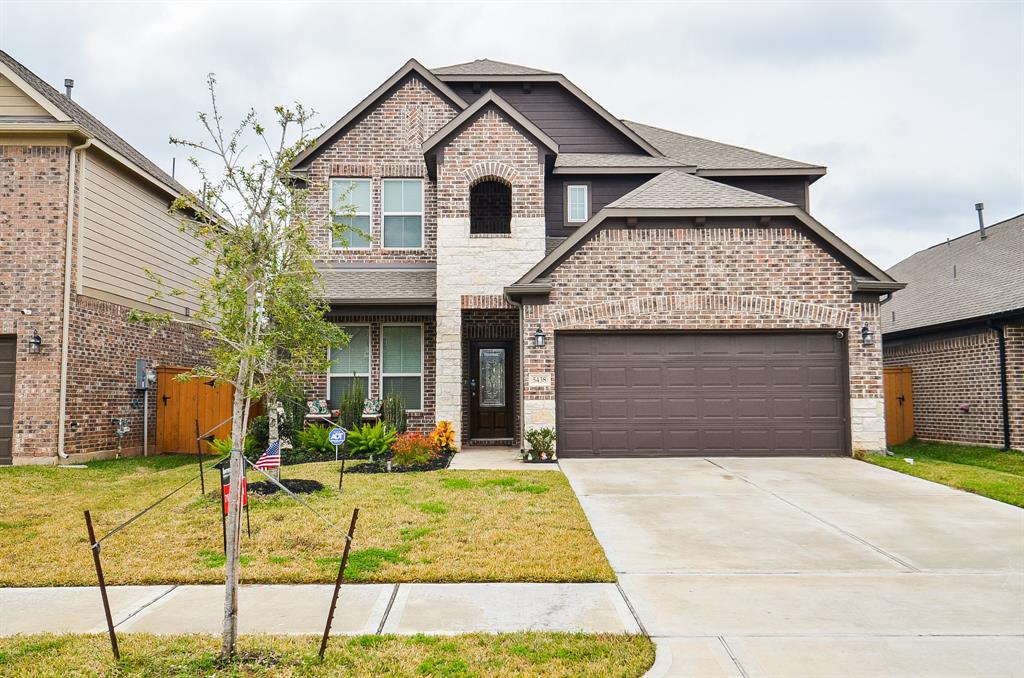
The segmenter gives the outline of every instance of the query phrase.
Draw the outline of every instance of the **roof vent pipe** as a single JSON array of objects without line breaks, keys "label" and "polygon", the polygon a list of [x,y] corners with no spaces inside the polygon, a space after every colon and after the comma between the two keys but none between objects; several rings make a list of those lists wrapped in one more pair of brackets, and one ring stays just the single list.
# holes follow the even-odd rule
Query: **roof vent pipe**
[{"label": "roof vent pipe", "polygon": [[66,97],[70,99],[72,98],[72,90],[75,83],[74,79],[66,78],[64,82]]},{"label": "roof vent pipe", "polygon": [[975,208],[978,214],[978,218],[980,238],[982,240],[986,239],[986,233],[983,215],[984,203],[975,203]]}]

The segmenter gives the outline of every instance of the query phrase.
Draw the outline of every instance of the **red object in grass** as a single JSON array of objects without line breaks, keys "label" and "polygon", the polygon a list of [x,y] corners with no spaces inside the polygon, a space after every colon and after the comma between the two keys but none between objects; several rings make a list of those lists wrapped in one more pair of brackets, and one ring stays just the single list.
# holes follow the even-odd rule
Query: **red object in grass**
[{"label": "red object in grass", "polygon": [[[225,516],[228,514],[228,507],[230,488],[230,483],[222,485],[223,499],[222,509]],[[242,480],[242,503],[243,509],[247,504],[248,500],[247,485],[247,480],[243,475]]]}]

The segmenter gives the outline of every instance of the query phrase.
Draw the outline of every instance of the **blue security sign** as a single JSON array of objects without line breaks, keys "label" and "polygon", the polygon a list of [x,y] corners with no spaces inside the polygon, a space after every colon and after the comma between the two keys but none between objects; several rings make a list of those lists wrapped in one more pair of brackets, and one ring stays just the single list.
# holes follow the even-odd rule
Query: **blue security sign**
[{"label": "blue security sign", "polygon": [[344,445],[347,437],[347,431],[343,428],[338,427],[331,430],[329,434],[329,439],[330,443],[336,446]]}]

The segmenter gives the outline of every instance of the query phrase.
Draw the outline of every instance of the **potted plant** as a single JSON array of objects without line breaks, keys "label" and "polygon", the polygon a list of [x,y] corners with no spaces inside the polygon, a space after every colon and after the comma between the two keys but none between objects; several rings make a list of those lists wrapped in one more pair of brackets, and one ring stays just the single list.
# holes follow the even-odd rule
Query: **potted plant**
[{"label": "potted plant", "polygon": [[529,463],[544,462],[553,462],[557,460],[555,452],[555,444],[556,438],[555,431],[549,427],[544,427],[536,429],[532,429],[526,432],[525,437],[530,448],[522,450],[521,454],[524,461]]}]

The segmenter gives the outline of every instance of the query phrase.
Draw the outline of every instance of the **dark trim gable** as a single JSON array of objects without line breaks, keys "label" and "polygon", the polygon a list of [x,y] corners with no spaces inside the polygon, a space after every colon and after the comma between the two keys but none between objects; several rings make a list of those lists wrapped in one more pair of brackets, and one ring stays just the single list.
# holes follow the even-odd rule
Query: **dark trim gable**
[{"label": "dark trim gable", "polygon": [[436,90],[461,111],[468,105],[462,98],[415,59],[410,59],[408,62],[316,139],[315,143],[297,156],[292,164],[292,171],[298,170],[322,149],[333,139],[371,107],[390,90],[411,74],[415,74]]}]

